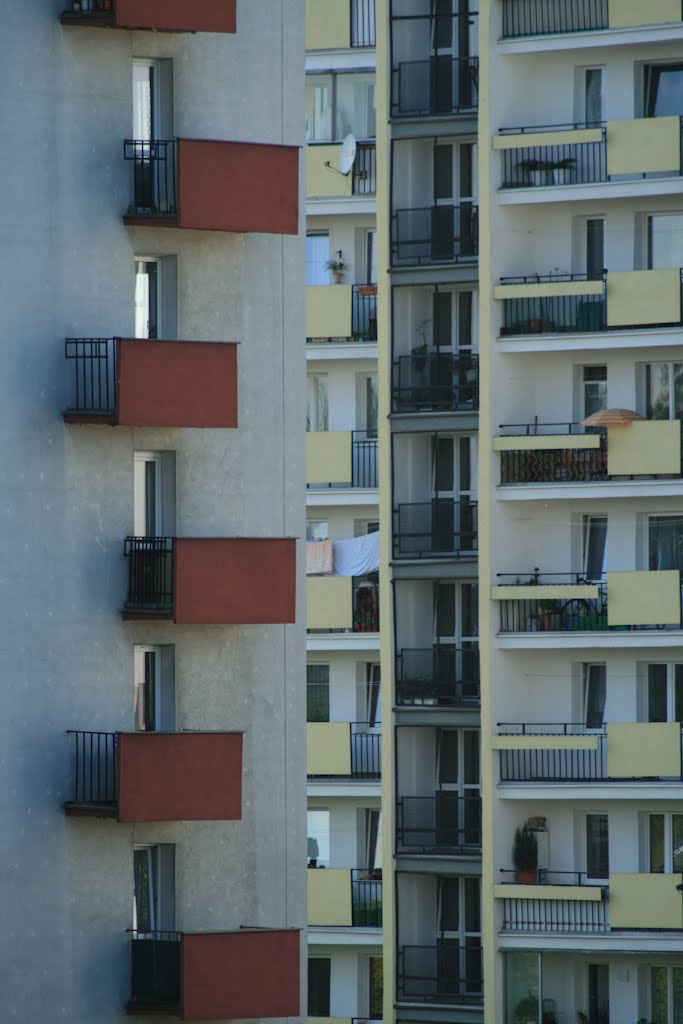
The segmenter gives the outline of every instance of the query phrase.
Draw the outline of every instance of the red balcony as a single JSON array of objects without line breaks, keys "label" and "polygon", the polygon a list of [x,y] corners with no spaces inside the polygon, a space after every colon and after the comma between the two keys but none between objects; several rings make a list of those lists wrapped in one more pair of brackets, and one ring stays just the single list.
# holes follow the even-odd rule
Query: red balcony
[{"label": "red balcony", "polygon": [[126,224],[235,232],[298,234],[299,148],[291,146],[195,139],[155,140],[125,140],[123,157],[133,164],[133,198],[124,220]]},{"label": "red balcony", "polygon": [[71,423],[103,423],[128,426],[232,428],[237,427],[237,346],[233,343],[219,343],[125,339],[66,339],[66,356],[70,371],[69,407],[64,414],[65,421]]},{"label": "red balcony", "polygon": [[207,32],[236,33],[236,0],[68,0],[67,7],[61,16],[61,24],[179,32]]},{"label": "red balcony", "polygon": [[260,624],[293,623],[295,619],[296,590],[295,571],[296,545],[294,539],[218,538],[142,538],[126,538],[124,553],[129,559],[129,579],[128,594],[123,613],[124,619],[168,618],[180,624]]},{"label": "red balcony", "polygon": [[279,1017],[298,1017],[300,1013],[300,934],[297,930],[244,929],[237,932],[179,933],[137,933],[132,941],[132,997],[125,1009],[129,1015],[177,1016],[184,1020],[220,1020]]},{"label": "red balcony", "polygon": [[242,733],[202,732],[163,733],[159,732],[111,733],[71,731],[73,782],[72,799],[65,803],[65,814],[73,816],[115,817],[121,822],[241,820]]}]

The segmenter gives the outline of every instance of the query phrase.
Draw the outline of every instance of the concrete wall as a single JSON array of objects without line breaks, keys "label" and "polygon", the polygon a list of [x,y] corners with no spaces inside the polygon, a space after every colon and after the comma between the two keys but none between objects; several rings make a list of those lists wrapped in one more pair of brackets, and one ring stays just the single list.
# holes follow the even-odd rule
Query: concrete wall
[{"label": "concrete wall", "polygon": [[[304,4],[301,0],[240,2],[237,35],[176,35],[60,27],[60,0],[9,1],[0,74],[4,95],[13,97],[2,123],[8,159],[0,172],[4,200],[3,239],[7,253],[4,284],[0,477],[4,483],[0,555],[6,577],[0,600],[4,630],[2,746],[7,768],[2,794],[5,927],[0,940],[5,979],[3,1005],[26,1021],[63,1018],[79,1024],[122,1022],[130,987],[127,929],[132,926],[133,844],[176,843],[176,927],[222,929],[248,925],[301,926],[305,923],[303,625],[301,603],[298,626],[202,627],[121,621],[126,576],[122,540],[133,528],[133,451],[175,449],[177,527],[179,536],[302,536],[304,519],[303,352],[303,247],[301,239],[123,227],[122,218],[130,197],[130,168],[122,158],[122,140],[132,134],[132,58],[173,58],[176,133],[183,136],[300,145],[302,138]],[[133,728],[133,644],[174,644],[178,729],[244,729],[243,821],[130,826],[108,821],[65,819],[60,806],[70,795],[66,730]],[[134,255],[178,256],[178,336],[191,340],[238,340],[239,350],[239,427],[238,431],[65,427],[60,414],[65,405],[63,337],[133,335]]]}]

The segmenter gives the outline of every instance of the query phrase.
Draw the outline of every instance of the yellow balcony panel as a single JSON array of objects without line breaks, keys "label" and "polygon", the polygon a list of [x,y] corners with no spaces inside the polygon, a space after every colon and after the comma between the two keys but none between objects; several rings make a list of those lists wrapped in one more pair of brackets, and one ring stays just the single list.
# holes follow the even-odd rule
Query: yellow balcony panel
[{"label": "yellow balcony panel", "polygon": [[681,130],[679,117],[675,116],[661,117],[607,122],[607,171],[609,176],[625,174],[642,174],[650,172],[671,172],[678,174],[681,169],[680,138]]},{"label": "yellow balcony panel", "polygon": [[540,297],[567,296],[603,295],[603,284],[601,280],[591,280],[589,281],[568,281],[530,282],[515,284],[503,284],[494,286],[493,293],[494,299],[501,300]]},{"label": "yellow balcony panel", "polygon": [[306,50],[345,49],[350,48],[350,28],[351,20],[348,0],[306,0]]},{"label": "yellow balcony panel", "polygon": [[681,6],[679,0],[609,0],[609,7],[608,24],[611,29],[661,24],[681,21]]},{"label": "yellow balcony panel", "polygon": [[309,144],[306,148],[306,185],[308,197],[329,197],[352,196],[353,174],[343,175],[338,169],[341,144],[333,145],[313,145]]},{"label": "yellow balcony panel", "polygon": [[510,750],[538,750],[547,749],[568,750],[572,749],[583,750],[597,750],[598,746],[597,736],[585,735],[521,735],[507,736],[501,735],[492,737],[491,745],[493,749]]},{"label": "yellow balcony panel", "polygon": [[353,627],[352,590],[352,577],[331,576],[307,577],[307,628],[312,629],[349,630]]},{"label": "yellow balcony panel", "polygon": [[607,760],[608,778],[661,778],[681,777],[681,723],[607,723]]},{"label": "yellow balcony panel", "polygon": [[681,274],[679,268],[671,269],[619,272],[608,272],[607,277],[607,324],[611,327],[623,327],[656,324],[679,324],[681,320]]},{"label": "yellow balcony panel", "polygon": [[308,926],[352,926],[351,869],[320,869],[309,869],[307,873],[308,883]]},{"label": "yellow balcony panel", "polygon": [[339,285],[308,286],[306,290],[306,338],[350,338],[352,334],[352,285]]},{"label": "yellow balcony panel", "polygon": [[608,472],[610,476],[651,475],[679,476],[681,472],[681,422],[677,420],[657,420],[653,421],[635,421],[624,427],[608,428]]},{"label": "yellow balcony panel", "polygon": [[663,874],[609,873],[609,888],[610,924],[613,929],[681,929],[683,925],[683,905],[680,893],[675,890],[680,881],[680,874]]},{"label": "yellow balcony panel", "polygon": [[307,432],[307,484],[350,484],[352,480],[352,439],[350,431],[336,431],[332,432]]},{"label": "yellow balcony panel", "polygon": [[351,777],[351,757],[350,724],[345,722],[339,723],[318,722],[307,724],[307,775]]},{"label": "yellow balcony panel", "polygon": [[505,150],[541,146],[563,145],[602,142],[602,129],[589,129],[564,130],[552,131],[528,131],[516,134],[497,135],[493,137],[492,146],[493,150]]},{"label": "yellow balcony panel", "polygon": [[600,447],[600,436],[596,434],[587,435],[533,435],[493,437],[493,451],[533,451],[544,450],[595,449]]},{"label": "yellow balcony panel", "polygon": [[576,599],[597,600],[599,596],[599,589],[597,585],[568,584],[550,585],[523,585],[491,586],[491,600],[569,600]]},{"label": "yellow balcony panel", "polygon": [[494,889],[494,898],[521,899],[535,899],[601,902],[602,898],[602,891],[600,886],[588,886],[520,884],[495,884]]},{"label": "yellow balcony panel", "polygon": [[608,626],[628,625],[634,626],[653,625],[680,625],[681,619],[680,570],[664,570],[660,571],[611,572],[607,573],[607,598]]}]

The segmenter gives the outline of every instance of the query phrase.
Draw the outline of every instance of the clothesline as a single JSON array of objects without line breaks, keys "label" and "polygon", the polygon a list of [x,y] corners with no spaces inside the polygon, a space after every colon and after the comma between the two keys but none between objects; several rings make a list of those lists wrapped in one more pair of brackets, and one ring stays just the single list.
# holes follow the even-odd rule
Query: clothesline
[{"label": "clothesline", "polygon": [[362,536],[334,541],[310,541],[306,543],[307,565],[307,575],[360,576],[379,569],[379,531]]}]

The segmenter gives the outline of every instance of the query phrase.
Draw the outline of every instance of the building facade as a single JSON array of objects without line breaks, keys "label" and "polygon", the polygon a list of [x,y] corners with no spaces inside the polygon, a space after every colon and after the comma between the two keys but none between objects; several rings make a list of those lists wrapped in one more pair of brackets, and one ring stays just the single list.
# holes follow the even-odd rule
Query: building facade
[{"label": "building facade", "polygon": [[[303,618],[296,612],[305,588],[296,543],[304,528],[304,483],[302,418],[303,240],[299,225],[304,3],[123,0],[37,0],[29,5],[11,1],[3,48],[4,135],[12,160],[4,165],[3,422],[4,699],[3,876],[3,1015],[28,1021],[119,1022],[130,1016],[164,1015],[189,1020],[299,1016],[305,900],[304,835]],[[36,56],[29,70],[20,55]]]},{"label": "building facade", "polygon": [[306,356],[307,380],[307,548],[323,555],[309,564],[307,625],[309,1018],[372,1019],[382,1016],[382,939],[383,889],[381,851],[383,826],[380,797],[381,745],[381,700],[379,659],[378,490],[377,319],[378,313],[376,205],[375,0],[307,0],[306,46],[307,294]]}]

